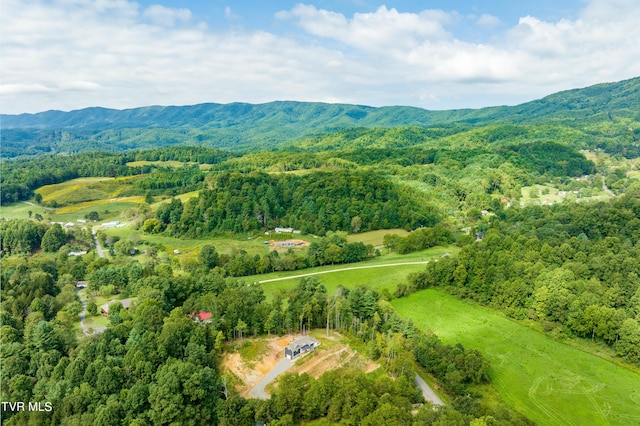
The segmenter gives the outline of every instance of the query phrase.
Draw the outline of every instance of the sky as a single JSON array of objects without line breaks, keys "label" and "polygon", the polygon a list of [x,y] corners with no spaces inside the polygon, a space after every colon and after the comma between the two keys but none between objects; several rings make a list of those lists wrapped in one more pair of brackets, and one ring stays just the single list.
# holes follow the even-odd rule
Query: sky
[{"label": "sky", "polygon": [[33,113],[52,109],[65,111],[94,106],[122,109],[151,105],[191,105],[200,103],[263,102],[290,100],[350,103],[375,106],[410,105],[434,110],[520,104],[559,91],[640,76],[640,0],[539,0],[532,2],[505,0],[404,0],[386,1],[354,0],[265,1],[177,0],[142,1],[116,0],[1,0],[0,5],[0,113]]}]

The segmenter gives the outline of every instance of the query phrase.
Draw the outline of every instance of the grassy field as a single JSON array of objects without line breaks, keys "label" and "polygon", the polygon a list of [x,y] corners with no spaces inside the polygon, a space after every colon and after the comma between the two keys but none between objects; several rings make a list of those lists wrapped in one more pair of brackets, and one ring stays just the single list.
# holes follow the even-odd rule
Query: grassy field
[{"label": "grassy field", "polygon": [[361,233],[348,235],[347,239],[349,243],[354,242],[362,242],[365,244],[370,244],[374,246],[379,246],[383,245],[383,239],[385,235],[389,234],[393,234],[398,235],[404,237],[410,233],[403,229],[386,229],[384,230],[380,230],[372,231]]},{"label": "grassy field", "polygon": [[74,179],[57,184],[43,186],[37,189],[34,193],[41,194],[43,202],[48,203],[54,201],[61,205],[67,205],[96,200],[103,200],[117,197],[137,176],[130,176],[118,178],[92,177]]},{"label": "grassy field", "polygon": [[478,349],[490,360],[492,368],[492,381],[504,399],[516,409],[538,424],[547,425],[640,425],[640,375],[592,355],[553,340],[531,329],[509,320],[490,310],[463,302],[441,291],[429,289],[392,302],[400,315],[412,319],[419,328],[433,331],[447,343],[461,343],[465,347]]},{"label": "grassy field", "polygon": [[[567,200],[570,201],[593,201],[606,200],[611,198],[609,195],[594,187],[594,195],[589,197],[578,197],[578,195],[571,191],[562,192],[553,186],[539,185],[522,187],[521,192],[521,197],[520,202],[526,206],[540,204],[556,204]],[[531,197],[532,192],[538,193],[538,197]]]},{"label": "grassy field", "polygon": [[[262,283],[267,299],[271,299],[277,290],[281,289],[288,290],[294,288],[300,281],[300,275],[307,274],[318,274],[318,278],[327,288],[328,294],[333,294],[338,286],[349,288],[364,286],[380,291],[386,289],[393,293],[399,283],[405,282],[409,274],[424,270],[425,264],[413,264],[409,263],[427,261],[441,257],[445,253],[455,253],[459,248],[452,246],[446,247],[435,247],[422,251],[405,255],[392,254],[383,256],[364,262],[342,265],[328,265],[296,271],[278,272],[241,278],[247,282],[257,282],[282,278],[286,279]],[[404,265],[349,270],[348,268],[360,268],[364,266],[371,266],[394,263],[408,263]],[[321,273],[332,270],[337,270],[339,272]]]},{"label": "grassy field", "polygon": [[22,202],[17,202],[19,203],[14,203],[0,206],[0,218],[7,219],[29,219],[28,211],[32,211],[32,215],[39,213],[44,217],[47,213],[47,209],[37,206],[32,206]]},{"label": "grassy field", "polygon": [[144,197],[138,196],[125,197],[109,200],[98,200],[80,203],[55,209],[29,205],[21,202],[8,205],[3,205],[0,209],[0,218],[9,219],[29,219],[28,211],[32,211],[33,217],[37,213],[43,216],[45,221],[62,222],[74,222],[78,219],[82,219],[90,212],[95,211],[99,213],[101,221],[118,219],[123,211],[133,208],[144,202]]},{"label": "grassy field", "polygon": [[[192,198],[199,196],[199,191],[197,190],[178,195],[172,198],[176,198],[183,202],[183,203]],[[172,197],[168,197],[160,199],[162,197],[156,197],[155,200],[156,200],[151,206],[152,210],[155,211],[159,208],[158,207],[164,203],[169,203]]]}]

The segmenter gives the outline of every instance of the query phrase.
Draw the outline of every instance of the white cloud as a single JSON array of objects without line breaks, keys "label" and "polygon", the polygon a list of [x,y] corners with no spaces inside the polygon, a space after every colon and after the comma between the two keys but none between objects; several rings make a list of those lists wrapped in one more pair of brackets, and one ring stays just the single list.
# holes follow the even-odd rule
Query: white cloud
[{"label": "white cloud", "polygon": [[190,9],[175,9],[169,8],[156,4],[144,9],[143,16],[155,24],[165,26],[171,27],[179,23],[188,22],[192,16]]},{"label": "white cloud", "polygon": [[300,26],[309,33],[318,36],[333,39],[354,47],[371,52],[379,52],[391,49],[400,50],[414,47],[426,40],[441,40],[450,38],[450,34],[445,30],[444,25],[457,19],[457,14],[444,12],[439,10],[426,10],[418,14],[410,13],[400,13],[395,8],[387,9],[385,5],[380,7],[373,13],[356,13],[351,20],[339,13],[316,8],[311,5],[298,4],[289,12],[279,12],[276,16],[282,19],[291,18],[297,18]]},{"label": "white cloud", "polygon": [[[518,24],[483,44],[459,40],[453,33],[462,18],[454,12],[427,10],[420,13],[405,13],[384,6],[371,13],[359,13],[349,16],[305,4],[276,14],[280,25],[298,25],[308,35],[295,39],[257,30],[236,29],[216,32],[195,19],[190,10],[154,5],[142,10],[136,3],[124,0],[2,0],[0,7],[0,34],[2,41],[0,110],[10,113],[56,109],[72,109],[95,105],[122,108],[154,104],[192,104],[202,102],[262,102],[285,99],[359,103],[373,105],[406,104],[437,108],[464,107],[523,101],[564,89],[640,75],[640,29],[634,17],[640,16],[640,3],[633,0],[591,0],[576,19],[547,22],[532,16],[522,17]],[[480,26],[499,25],[495,18],[486,14],[473,21]],[[229,7],[225,16],[235,16]]]},{"label": "white cloud", "polygon": [[476,22],[478,26],[485,28],[493,28],[498,26],[501,24],[501,20],[497,17],[489,14],[482,14],[477,20]]}]

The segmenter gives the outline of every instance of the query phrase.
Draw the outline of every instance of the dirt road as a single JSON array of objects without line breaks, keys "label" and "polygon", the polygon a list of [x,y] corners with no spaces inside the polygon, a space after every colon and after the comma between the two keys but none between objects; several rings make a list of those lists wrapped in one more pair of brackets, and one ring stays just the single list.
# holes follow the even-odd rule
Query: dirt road
[{"label": "dirt road", "polygon": [[351,267],[329,270],[310,273],[297,275],[293,276],[270,279],[259,281],[257,283],[264,283],[294,279],[310,276],[332,273],[351,270],[366,269],[384,267],[389,267],[407,265],[427,264],[430,261],[419,261],[415,262],[409,262],[388,264],[384,264],[363,266]]}]

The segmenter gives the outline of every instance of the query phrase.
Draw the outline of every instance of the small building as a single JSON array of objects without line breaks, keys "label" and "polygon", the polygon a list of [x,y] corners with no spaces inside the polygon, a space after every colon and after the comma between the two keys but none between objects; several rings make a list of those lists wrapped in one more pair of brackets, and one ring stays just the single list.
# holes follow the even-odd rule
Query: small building
[{"label": "small building", "polygon": [[276,234],[287,233],[293,233],[294,231],[294,229],[292,228],[282,228],[276,227],[275,230]]},{"label": "small building", "polygon": [[177,255],[181,253],[180,250],[176,249],[174,249],[173,252],[174,255]]},{"label": "small building", "polygon": [[486,235],[486,231],[478,231],[480,232],[476,232],[475,237],[476,235],[476,242],[482,241],[485,235]]},{"label": "small building", "polygon": [[128,298],[127,299],[117,300],[112,300],[100,306],[100,311],[102,315],[108,317],[109,315],[109,305],[110,305],[116,302],[120,302],[121,303],[123,308],[128,310],[131,305],[132,299]]},{"label": "small building", "polygon": [[307,336],[303,336],[293,340],[290,344],[286,346],[284,350],[286,358],[293,360],[313,350],[320,345],[318,341],[311,337]]},{"label": "small building", "polygon": [[277,243],[277,245],[280,247],[295,247],[296,245],[296,243],[292,241],[282,241]]},{"label": "small building", "polygon": [[211,322],[212,313],[205,311],[201,310],[197,313],[193,312],[189,315],[195,322],[202,324],[207,324]]},{"label": "small building", "polygon": [[88,284],[88,282],[86,281],[77,281],[75,284],[75,286],[76,290],[80,290],[86,288]]},{"label": "small building", "polygon": [[85,219],[77,219],[76,221],[79,223],[87,223],[87,220]]},{"label": "small building", "polygon": [[86,255],[87,253],[86,249],[85,251],[70,251],[68,252],[68,256],[79,256]]},{"label": "small building", "polygon": [[102,224],[102,227],[105,228],[111,228],[116,227],[121,223],[118,221],[110,221],[112,222],[107,222]]}]

